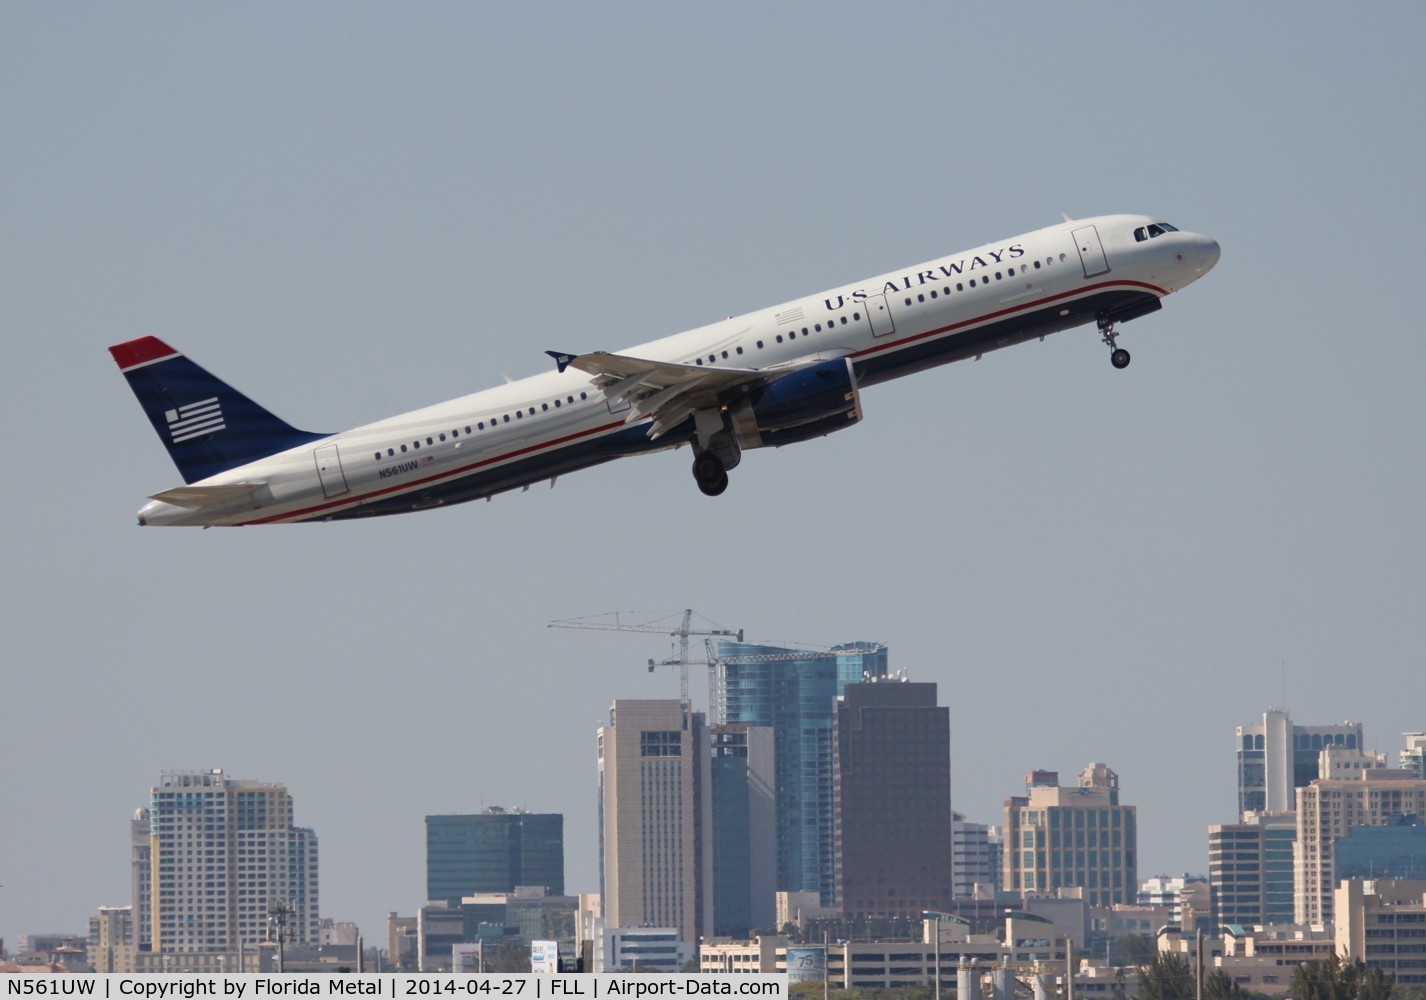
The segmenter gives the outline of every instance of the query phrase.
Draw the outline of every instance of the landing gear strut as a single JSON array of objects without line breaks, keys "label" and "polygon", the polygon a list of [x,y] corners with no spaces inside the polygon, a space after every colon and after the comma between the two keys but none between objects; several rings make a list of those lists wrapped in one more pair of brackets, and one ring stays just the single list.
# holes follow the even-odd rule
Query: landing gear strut
[{"label": "landing gear strut", "polygon": [[1101,335],[1102,342],[1111,347],[1111,363],[1115,369],[1124,369],[1130,364],[1131,356],[1127,350],[1117,346],[1118,333],[1114,328],[1114,322],[1106,315],[1100,315],[1097,320],[1097,325]]},{"label": "landing gear strut", "polygon": [[711,451],[704,451],[696,457],[693,466],[693,473],[699,489],[707,496],[716,496],[722,494],[726,489],[729,483],[728,473],[721,459]]}]

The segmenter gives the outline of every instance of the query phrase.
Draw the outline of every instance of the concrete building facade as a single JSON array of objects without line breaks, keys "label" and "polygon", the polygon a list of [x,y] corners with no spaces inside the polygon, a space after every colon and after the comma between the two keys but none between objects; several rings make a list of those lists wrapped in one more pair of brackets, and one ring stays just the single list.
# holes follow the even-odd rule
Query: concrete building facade
[{"label": "concrete building facade", "polygon": [[148,811],[149,853],[142,862],[149,868],[149,890],[135,901],[135,910],[149,909],[149,951],[161,954],[235,953],[270,939],[270,920],[274,908],[280,909],[288,943],[316,948],[319,918],[317,837],[312,830],[295,826],[292,796],[282,784],[230,779],[220,770],[203,771],[163,771],[160,783],[151,789]]},{"label": "concrete building facade", "polygon": [[1106,765],[1092,762],[1080,775],[1077,787],[1060,788],[1057,771],[1034,771],[1027,775],[1027,795],[1006,798],[1004,813],[1005,842],[1002,888],[1025,893],[1052,893],[1062,887],[1082,887],[1090,907],[1134,902],[1138,891],[1136,807],[1120,804],[1118,775]]},{"label": "concrete building facade", "polygon": [[1265,813],[1249,812],[1243,823],[1209,826],[1209,861],[1210,917],[1214,927],[1229,924],[1251,927],[1270,924],[1290,924],[1294,917],[1294,893],[1293,854],[1297,828],[1296,813]]},{"label": "concrete building facade", "polygon": [[1395,979],[1397,986],[1414,987],[1426,985],[1426,880],[1372,880],[1351,879],[1342,881],[1334,891],[1335,939],[1337,953],[1348,961],[1362,961],[1369,970],[1378,969]]},{"label": "concrete building facade", "polygon": [[1335,845],[1355,827],[1384,825],[1394,816],[1405,813],[1426,814],[1426,781],[1402,770],[1366,770],[1355,780],[1317,780],[1297,791],[1297,833],[1294,857],[1295,922],[1301,924],[1328,924],[1332,919],[1333,893],[1337,883]]},{"label": "concrete building facade", "polygon": [[617,700],[611,708],[609,723],[597,732],[601,887],[604,925],[609,928],[675,927],[680,941],[694,942],[712,930],[712,874],[708,734],[702,713],[694,713],[690,704],[675,700]]},{"label": "concrete building facade", "polygon": [[999,826],[976,823],[953,811],[951,828],[953,893],[956,899],[969,899],[973,897],[977,886],[989,887],[992,891],[999,888],[1001,880],[1002,856],[1001,832]]}]

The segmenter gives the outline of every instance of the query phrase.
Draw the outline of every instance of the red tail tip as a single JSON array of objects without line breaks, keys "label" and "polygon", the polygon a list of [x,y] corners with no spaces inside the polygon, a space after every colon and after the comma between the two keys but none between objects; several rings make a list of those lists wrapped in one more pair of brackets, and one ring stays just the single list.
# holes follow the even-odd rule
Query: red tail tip
[{"label": "red tail tip", "polygon": [[129,369],[178,354],[178,352],[154,336],[146,336],[133,340],[111,346],[109,350],[121,371]]}]

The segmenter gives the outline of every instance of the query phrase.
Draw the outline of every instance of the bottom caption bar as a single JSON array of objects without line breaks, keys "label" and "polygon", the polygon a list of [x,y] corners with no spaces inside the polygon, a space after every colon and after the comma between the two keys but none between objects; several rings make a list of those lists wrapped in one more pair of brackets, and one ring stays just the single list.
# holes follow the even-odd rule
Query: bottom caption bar
[{"label": "bottom caption bar", "polygon": [[152,975],[96,974],[4,974],[4,997],[84,997],[150,1000],[192,1000],[199,997],[224,997],[233,1000],[265,1000],[269,998],[342,995],[405,998],[475,997],[490,1000],[499,997],[517,997],[523,1000],[626,998],[717,996],[787,998],[789,977],[785,974],[653,974],[625,973],[563,974],[418,974],[366,973],[344,974],[241,974],[223,975],[172,972]]}]

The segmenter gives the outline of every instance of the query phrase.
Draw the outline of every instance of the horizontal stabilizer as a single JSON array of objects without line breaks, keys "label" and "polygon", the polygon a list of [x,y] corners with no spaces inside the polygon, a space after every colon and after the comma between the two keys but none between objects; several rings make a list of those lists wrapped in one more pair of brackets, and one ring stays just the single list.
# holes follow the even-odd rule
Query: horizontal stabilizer
[{"label": "horizontal stabilizer", "polygon": [[177,487],[153,495],[151,499],[192,510],[214,507],[235,506],[241,504],[258,492],[266,488],[267,484],[260,482],[233,485],[193,486]]}]

